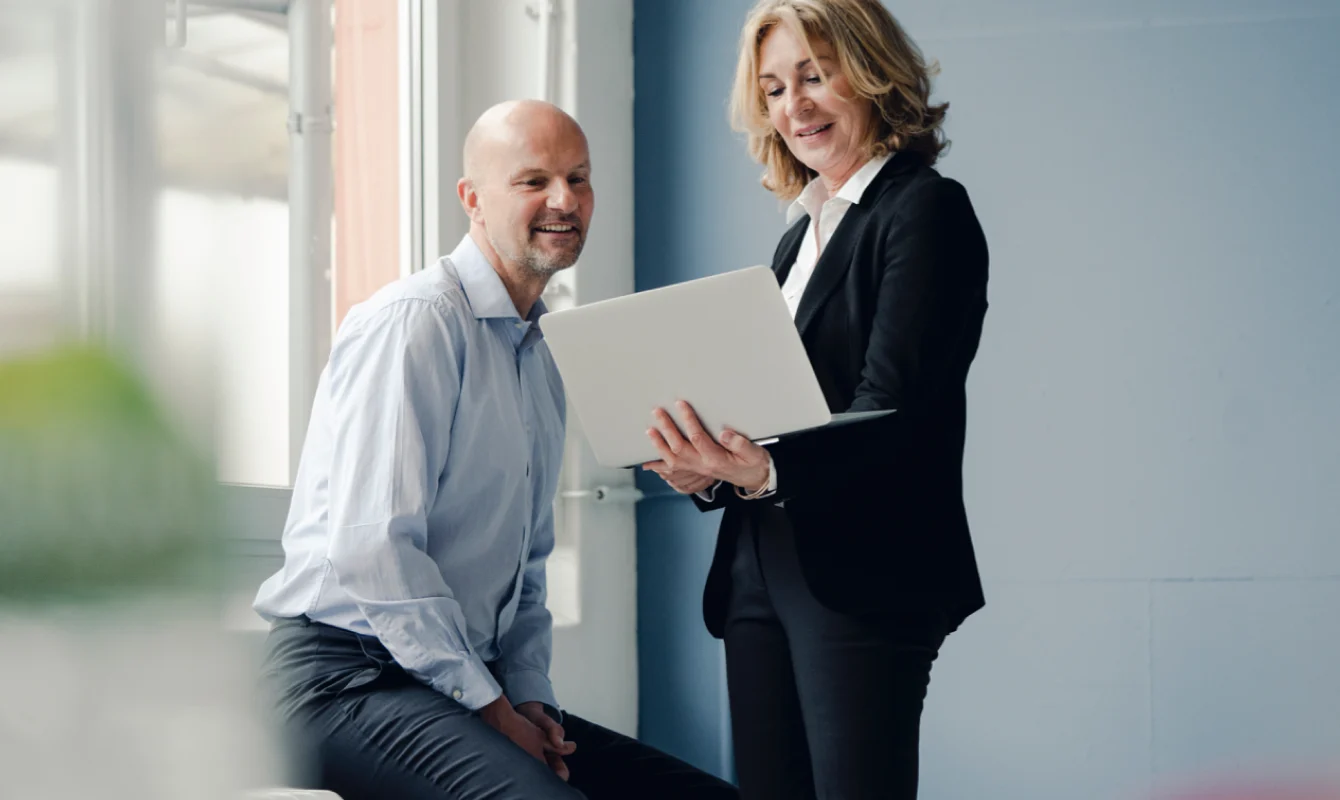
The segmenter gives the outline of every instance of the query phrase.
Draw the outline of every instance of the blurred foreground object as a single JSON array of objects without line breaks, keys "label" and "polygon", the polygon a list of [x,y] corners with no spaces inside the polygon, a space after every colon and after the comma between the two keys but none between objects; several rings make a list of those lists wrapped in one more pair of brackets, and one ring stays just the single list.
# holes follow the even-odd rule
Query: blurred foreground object
[{"label": "blurred foreground object", "polygon": [[135,798],[139,800],[240,797],[245,787],[265,785],[274,751],[252,712],[252,665],[238,639],[225,633],[220,623],[221,525],[212,468],[176,435],[143,383],[113,356],[91,345],[72,345],[0,357],[0,631],[9,657],[0,661],[0,795],[18,798]]},{"label": "blurred foreground object", "polygon": [[24,356],[0,363],[0,519],[0,601],[49,602],[78,599],[97,602],[154,588],[207,592],[215,587],[222,562],[218,552],[220,524],[210,467],[174,436],[143,387],[113,357],[88,346],[69,346],[49,353]]}]

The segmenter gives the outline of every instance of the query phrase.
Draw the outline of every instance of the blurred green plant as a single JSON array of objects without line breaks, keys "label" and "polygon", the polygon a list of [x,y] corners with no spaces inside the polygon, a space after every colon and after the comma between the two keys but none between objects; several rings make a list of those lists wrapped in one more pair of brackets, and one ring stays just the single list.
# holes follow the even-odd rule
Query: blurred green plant
[{"label": "blurred green plant", "polygon": [[143,383],[126,365],[98,346],[72,344],[0,363],[0,602],[53,602],[90,601],[161,589],[214,590],[221,572],[221,515],[212,466],[177,435]]}]

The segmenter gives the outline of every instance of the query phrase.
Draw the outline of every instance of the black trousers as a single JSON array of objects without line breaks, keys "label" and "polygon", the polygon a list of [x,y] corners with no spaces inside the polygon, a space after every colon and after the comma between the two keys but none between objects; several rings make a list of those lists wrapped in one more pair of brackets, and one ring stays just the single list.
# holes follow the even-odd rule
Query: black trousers
[{"label": "black trousers", "polygon": [[565,759],[571,774],[570,784],[558,779],[548,766],[532,757],[465,707],[414,679],[398,666],[378,640],[299,618],[278,622],[269,635],[261,680],[291,750],[294,772],[289,781],[302,788],[327,789],[347,800],[540,800],[555,799],[703,798],[733,800],[739,796],[735,787],[641,743],[568,713],[562,719],[567,737],[578,745],[575,753]]},{"label": "black trousers", "polygon": [[897,619],[860,619],[828,610],[812,597],[797,560],[793,531],[783,510],[761,503],[740,534],[731,571],[731,593],[724,634],[736,767],[742,797],[748,800],[820,799],[825,800],[914,800],[917,792],[920,718],[932,664],[946,633],[939,614],[912,610]]}]

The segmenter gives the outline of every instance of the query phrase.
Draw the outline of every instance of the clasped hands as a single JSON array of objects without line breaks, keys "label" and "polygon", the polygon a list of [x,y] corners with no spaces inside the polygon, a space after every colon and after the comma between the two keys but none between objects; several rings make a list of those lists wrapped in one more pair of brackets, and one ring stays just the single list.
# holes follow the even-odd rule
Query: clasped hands
[{"label": "clasped hands", "polygon": [[560,724],[548,716],[542,703],[532,701],[520,703],[513,709],[505,695],[479,710],[480,716],[488,724],[503,734],[533,757],[548,765],[560,779],[567,781],[570,776],[564,757],[572,754],[576,749],[575,743],[565,740],[565,731]]},{"label": "clasped hands", "polygon": [[724,429],[718,442],[707,432],[691,406],[686,401],[679,401],[675,407],[683,421],[681,429],[666,410],[659,408],[653,410],[653,426],[646,431],[661,456],[660,460],[644,463],[642,467],[659,475],[676,491],[683,494],[692,494],[706,490],[719,481],[732,484],[748,492],[758,491],[770,481],[770,457],[768,451],[732,429]]}]

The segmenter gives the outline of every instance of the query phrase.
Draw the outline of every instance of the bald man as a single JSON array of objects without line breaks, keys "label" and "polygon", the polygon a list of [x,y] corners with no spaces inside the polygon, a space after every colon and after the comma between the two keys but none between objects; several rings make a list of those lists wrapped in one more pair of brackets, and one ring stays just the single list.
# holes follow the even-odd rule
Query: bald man
[{"label": "bald man", "polygon": [[283,537],[285,565],[261,586],[254,608],[272,624],[262,677],[304,769],[302,784],[335,791],[345,800],[611,798],[735,798],[734,788],[658,751],[560,710],[549,679],[553,621],[545,607],[545,562],[554,545],[553,504],[564,441],[565,407],[562,382],[536,322],[546,311],[540,297],[551,276],[577,262],[595,206],[587,142],[577,122],[551,104],[512,101],[487,110],[468,134],[458,194],[471,226],[456,250],[426,270],[391,284],[348,312],[320,380]]}]

